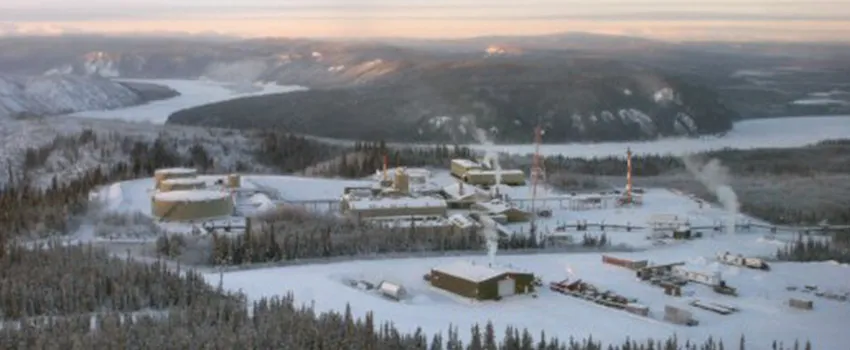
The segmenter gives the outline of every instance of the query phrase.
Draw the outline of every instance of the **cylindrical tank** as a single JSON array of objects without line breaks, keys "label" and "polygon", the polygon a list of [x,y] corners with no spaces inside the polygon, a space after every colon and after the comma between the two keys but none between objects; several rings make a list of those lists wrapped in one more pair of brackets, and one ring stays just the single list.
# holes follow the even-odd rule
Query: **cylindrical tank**
[{"label": "cylindrical tank", "polygon": [[208,218],[229,216],[233,214],[234,207],[231,195],[227,192],[203,190],[190,190],[186,191],[173,191],[156,193],[152,198],[152,212],[153,216],[160,218],[164,221],[188,221]]},{"label": "cylindrical tank", "polygon": [[238,174],[229,174],[227,177],[227,187],[230,188],[237,188],[241,187],[241,176]]},{"label": "cylindrical tank", "polygon": [[173,178],[171,179],[167,179],[162,181],[159,186],[159,191],[163,192],[174,191],[196,190],[205,188],[205,181],[197,178]]},{"label": "cylindrical tank", "polygon": [[159,169],[155,171],[154,176],[157,190],[159,189],[162,181],[169,179],[182,178],[192,178],[196,177],[197,173],[197,169],[187,168],[167,168],[163,169]]}]

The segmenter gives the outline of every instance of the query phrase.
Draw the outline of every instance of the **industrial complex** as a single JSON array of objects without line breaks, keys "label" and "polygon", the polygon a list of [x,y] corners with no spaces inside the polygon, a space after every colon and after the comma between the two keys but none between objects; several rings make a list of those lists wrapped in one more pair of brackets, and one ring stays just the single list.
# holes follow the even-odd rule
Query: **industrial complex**
[{"label": "industrial complex", "polygon": [[[672,209],[669,213],[653,211],[636,223],[605,223],[610,216],[594,223],[578,219],[575,225],[559,224],[553,232],[546,227],[545,234],[534,231],[538,226],[552,223],[553,211],[573,213],[644,208],[646,199],[644,190],[634,187],[632,180],[632,153],[627,149],[625,185],[622,191],[562,194],[546,193],[538,188],[545,173],[537,158],[528,178],[521,169],[501,169],[492,155],[480,160],[451,159],[447,176],[439,177],[433,169],[403,167],[389,168],[385,161],[372,180],[342,188],[337,199],[328,205],[334,215],[361,223],[393,228],[404,234],[438,233],[445,234],[480,234],[487,242],[490,258],[487,263],[459,260],[434,266],[423,272],[429,290],[476,302],[505,302],[537,297],[542,292],[550,292],[607,308],[685,326],[696,326],[700,324],[689,307],[723,316],[737,314],[740,307],[703,298],[674,302],[693,295],[695,288],[706,288],[709,293],[738,298],[738,289],[730,285],[719,270],[698,266],[682,261],[658,263],[603,255],[601,264],[619,267],[636,277],[636,283],[645,283],[659,288],[659,294],[673,299],[656,312],[633,296],[618,293],[572,275],[566,279],[549,282],[548,289],[534,272],[497,264],[494,259],[498,241],[519,233],[524,224],[549,243],[560,244],[558,238],[571,232],[638,231],[650,241],[683,241],[703,238],[703,231],[721,231],[727,226],[717,222],[708,226],[692,223],[693,216]],[[255,177],[238,175],[200,175],[192,168],[171,168],[156,170],[150,195],[151,215],[161,222],[205,225],[211,220],[252,216],[285,205],[298,204],[287,200],[280,190],[259,183]],[[346,282],[350,286],[377,294],[399,303],[407,302],[422,290],[408,287],[409,282],[353,279]],[[716,263],[769,272],[770,268],[762,259],[719,251],[715,258]],[[786,307],[808,310],[813,308],[813,301],[797,297],[786,300]],[[847,295],[814,292],[834,300],[847,300]]]}]

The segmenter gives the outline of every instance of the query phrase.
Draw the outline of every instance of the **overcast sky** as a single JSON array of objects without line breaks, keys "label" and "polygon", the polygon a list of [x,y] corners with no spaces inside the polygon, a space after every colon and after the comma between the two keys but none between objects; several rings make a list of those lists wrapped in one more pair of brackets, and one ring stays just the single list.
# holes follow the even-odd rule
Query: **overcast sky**
[{"label": "overcast sky", "polygon": [[494,34],[537,34],[568,31],[579,31],[643,36],[671,40],[829,40],[850,41],[850,0],[499,0],[248,0],[234,1],[212,0],[0,0],[0,33],[123,32],[213,32],[243,36],[356,37],[385,36],[416,37],[463,37]]}]

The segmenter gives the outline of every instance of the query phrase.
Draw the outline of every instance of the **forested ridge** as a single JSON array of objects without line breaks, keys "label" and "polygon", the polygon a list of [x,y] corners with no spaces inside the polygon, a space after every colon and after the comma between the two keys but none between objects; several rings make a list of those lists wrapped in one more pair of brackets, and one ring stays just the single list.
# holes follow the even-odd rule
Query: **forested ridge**
[{"label": "forested ridge", "polygon": [[[850,224],[850,158],[850,140],[832,140],[805,147],[781,149],[722,150],[698,154],[690,157],[699,164],[716,158],[728,174],[728,184],[737,194],[742,212],[777,224],[802,225],[816,225],[825,222],[832,224]],[[588,159],[567,158],[558,156],[545,158],[545,167],[550,185],[567,191],[605,189],[616,186],[620,189],[625,185],[626,163],[623,156]],[[686,170],[681,157],[669,156],[642,156],[633,156],[633,173],[635,186],[675,188],[710,201],[716,201],[715,194],[698,181]],[[531,156],[523,157],[509,157],[505,162],[507,166],[530,167]]]},{"label": "forested ridge", "polygon": [[[267,347],[269,343],[295,349],[345,348],[356,349],[676,349],[721,349],[720,342],[710,340],[698,345],[668,340],[610,345],[591,340],[557,340],[515,329],[504,332],[505,336],[487,326],[470,330],[472,338],[458,336],[467,331],[454,329],[446,335],[405,334],[388,325],[376,325],[371,316],[361,320],[345,313],[318,313],[306,307],[295,305],[291,297],[263,300],[247,306],[244,297],[207,287],[201,276],[191,274],[179,275],[170,271],[167,264],[142,265],[132,260],[117,258],[91,247],[64,247],[49,245],[38,249],[24,248],[13,241],[14,237],[63,234],[75,230],[73,217],[86,212],[89,206],[88,193],[98,186],[120,180],[150,176],[155,168],[184,165],[215,170],[215,157],[200,145],[187,153],[178,152],[164,139],[128,142],[129,156],[125,161],[91,170],[76,179],[56,180],[45,187],[36,186],[9,169],[10,185],[0,191],[0,227],[0,244],[9,248],[0,250],[0,303],[4,322],[16,322],[28,317],[50,316],[36,324],[24,323],[22,328],[4,326],[0,332],[0,347],[14,349],[66,348],[71,349],[110,348],[152,348],[177,349],[208,344],[221,348]],[[352,226],[314,216],[277,213],[289,217],[270,217],[258,233],[241,238],[218,237],[207,243],[208,250],[195,253],[207,263],[255,262],[404,250],[462,249],[482,245],[480,235],[459,236],[454,240],[436,235],[421,240],[389,239],[392,230]],[[368,155],[362,163],[339,167],[351,173],[372,173],[383,161],[383,154],[390,154],[390,160],[427,165],[445,161],[457,155],[468,156],[468,150],[441,146],[431,150],[391,150],[378,143],[363,143],[348,151]],[[173,255],[191,254],[191,244],[160,240],[161,253]],[[95,134],[87,133],[53,143],[50,147],[66,147],[82,142],[99,142]],[[509,237],[499,244],[501,249],[525,249],[541,243]],[[36,169],[50,151],[34,149],[27,152],[26,165]],[[286,149],[280,142],[292,142],[307,147],[302,140],[281,136],[278,149]],[[349,236],[324,236],[340,228],[352,229]],[[795,345],[776,345],[777,349],[809,349],[808,343]],[[804,244],[806,258],[823,257]],[[98,330],[91,331],[91,312],[97,315]],[[606,245],[598,241],[589,240],[581,245]],[[746,343],[759,344],[770,341],[757,339]],[[248,317],[246,307],[253,308],[253,318]],[[334,154],[317,151],[318,158]],[[472,340],[460,344],[459,338]],[[293,162],[308,163],[307,158]],[[185,335],[194,334],[191,341]]]},{"label": "forested ridge", "polygon": [[[727,348],[722,342],[710,339],[703,342],[681,341],[674,338],[651,341],[629,341],[623,344],[603,344],[597,340],[557,339],[510,327],[499,333],[490,323],[464,330],[446,324],[448,333],[427,335],[420,330],[410,333],[399,331],[391,323],[375,323],[373,312],[357,318],[348,308],[343,312],[318,313],[310,307],[297,305],[291,294],[278,298],[263,298],[248,304],[244,296],[207,286],[202,277],[190,271],[182,274],[158,263],[148,265],[113,257],[92,247],[49,245],[42,247],[24,247],[13,245],[0,256],[0,285],[4,286],[0,296],[0,307],[4,311],[0,320],[0,348],[7,349],[179,349],[213,347],[219,349],[462,349],[476,350],[491,349],[647,350],[651,349],[716,350]],[[790,347],[777,344],[774,349],[813,349],[807,341],[804,348],[799,342]],[[745,349],[746,342],[742,336],[739,349]]]}]

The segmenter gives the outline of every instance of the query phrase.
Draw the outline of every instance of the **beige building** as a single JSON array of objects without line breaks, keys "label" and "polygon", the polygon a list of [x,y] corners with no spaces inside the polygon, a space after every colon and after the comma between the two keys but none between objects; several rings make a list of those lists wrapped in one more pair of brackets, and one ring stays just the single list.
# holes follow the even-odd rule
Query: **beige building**
[{"label": "beige building", "polygon": [[166,180],[170,179],[185,178],[195,178],[197,175],[197,170],[190,168],[166,168],[156,170],[154,174],[155,184],[155,189],[160,189],[161,183]]},{"label": "beige building", "polygon": [[241,186],[241,176],[238,174],[229,174],[227,177],[227,187],[233,189],[242,187]]},{"label": "beige building", "polygon": [[203,190],[190,190],[188,191],[172,191],[156,193],[152,198],[152,215],[163,221],[191,221],[212,218],[229,216],[233,215],[234,206],[232,198],[230,193],[226,192]]},{"label": "beige building", "polygon": [[161,181],[159,185],[159,191],[164,192],[173,191],[177,191],[194,190],[203,189],[206,185],[205,181],[197,178],[172,178]]},{"label": "beige building", "polygon": [[450,167],[452,175],[458,178],[462,178],[468,172],[472,170],[481,170],[484,168],[480,164],[471,160],[465,159],[452,159]]},{"label": "beige building", "polygon": [[489,193],[475,186],[467,185],[462,182],[459,182],[442,188],[441,194],[446,197],[449,207],[456,209],[466,209],[470,208],[472,204],[479,202],[488,201],[492,199]]},{"label": "beige building", "polygon": [[343,213],[359,219],[384,217],[417,216],[446,216],[448,207],[446,201],[435,197],[408,197],[404,196],[400,197],[359,198],[352,196],[344,196],[341,205],[341,209]]},{"label": "beige building", "polygon": [[472,209],[494,217],[499,216],[503,216],[508,223],[521,222],[529,221],[531,217],[531,214],[516,207],[507,204],[500,200],[493,200],[489,202],[480,202],[472,205]]},{"label": "beige building", "polygon": [[524,172],[520,170],[502,170],[498,171],[492,170],[470,170],[461,176],[461,179],[465,182],[472,185],[487,186],[491,186],[496,184],[498,179],[501,184],[512,186],[520,186],[526,184],[526,178]]}]

